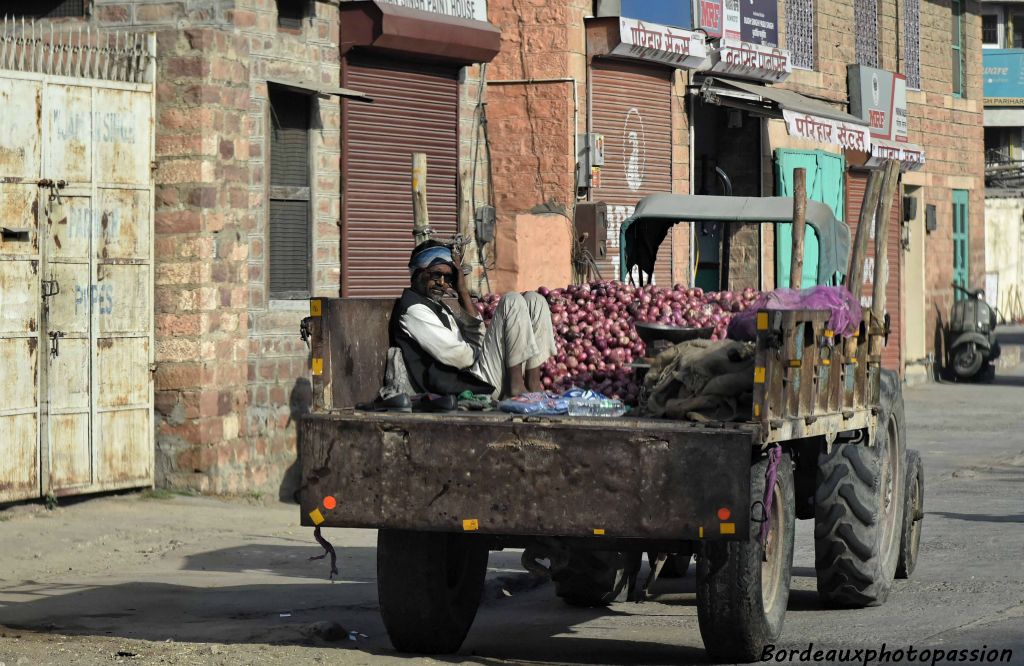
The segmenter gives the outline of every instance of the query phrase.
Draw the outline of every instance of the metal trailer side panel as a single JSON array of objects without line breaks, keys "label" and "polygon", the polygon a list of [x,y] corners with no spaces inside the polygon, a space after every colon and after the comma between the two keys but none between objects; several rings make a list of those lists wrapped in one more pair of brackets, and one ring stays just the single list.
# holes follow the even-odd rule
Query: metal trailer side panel
[{"label": "metal trailer side panel", "polygon": [[[655,539],[735,538],[746,535],[750,517],[749,468],[756,432],[748,428],[704,428],[678,422],[573,418],[517,419],[506,416],[337,413],[309,415],[298,422],[298,442],[302,471],[300,494],[302,524],[335,527],[397,528],[439,531],[473,531],[496,535],[598,536]],[[731,513],[724,522],[718,515],[720,507]]]}]

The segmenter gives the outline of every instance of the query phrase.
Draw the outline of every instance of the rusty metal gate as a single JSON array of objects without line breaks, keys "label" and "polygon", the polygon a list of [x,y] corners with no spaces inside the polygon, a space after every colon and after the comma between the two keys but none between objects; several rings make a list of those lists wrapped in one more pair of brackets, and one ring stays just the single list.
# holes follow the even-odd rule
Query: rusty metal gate
[{"label": "rusty metal gate", "polygon": [[0,384],[6,394],[0,404],[0,502],[49,495],[65,495],[151,485],[153,476],[153,288],[152,183],[155,37],[79,31],[55,35],[53,26],[0,22],[0,315]]}]

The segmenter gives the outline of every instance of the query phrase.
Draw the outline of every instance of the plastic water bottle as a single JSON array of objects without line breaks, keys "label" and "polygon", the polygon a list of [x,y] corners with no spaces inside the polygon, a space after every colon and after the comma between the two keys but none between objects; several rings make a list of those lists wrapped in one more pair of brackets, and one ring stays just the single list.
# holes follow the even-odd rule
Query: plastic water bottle
[{"label": "plastic water bottle", "polygon": [[627,410],[626,406],[620,401],[612,399],[575,398],[568,401],[568,414],[572,416],[611,417],[618,417],[623,415]]}]

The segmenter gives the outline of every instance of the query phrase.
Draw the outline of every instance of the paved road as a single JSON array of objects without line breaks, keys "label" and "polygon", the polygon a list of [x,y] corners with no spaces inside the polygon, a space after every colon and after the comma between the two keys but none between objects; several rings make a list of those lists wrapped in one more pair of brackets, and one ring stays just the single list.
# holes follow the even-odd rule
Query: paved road
[{"label": "paved road", "polygon": [[[327,583],[325,563],[306,561],[318,551],[307,530],[296,527],[296,508],[251,498],[247,501],[154,494],[98,498],[48,512],[40,507],[19,507],[0,512],[0,664],[220,663],[404,663],[409,660],[391,651],[376,609],[373,533],[331,529],[326,535],[340,547],[340,581]],[[812,525],[804,521],[798,527],[793,591],[780,648],[863,648],[970,649],[983,647],[1013,650],[1013,664],[1024,662],[1024,372],[1002,373],[992,385],[933,384],[907,390],[909,446],[922,451],[926,469],[926,519],[918,569],[911,581],[900,581],[885,607],[851,611],[821,610],[814,591]],[[550,585],[537,585],[518,569],[518,553],[492,553],[486,599],[458,661],[474,663],[631,664],[699,663],[706,661],[697,629],[692,577],[661,583],[656,600],[640,605],[620,602],[603,611],[569,609],[554,598]]]}]

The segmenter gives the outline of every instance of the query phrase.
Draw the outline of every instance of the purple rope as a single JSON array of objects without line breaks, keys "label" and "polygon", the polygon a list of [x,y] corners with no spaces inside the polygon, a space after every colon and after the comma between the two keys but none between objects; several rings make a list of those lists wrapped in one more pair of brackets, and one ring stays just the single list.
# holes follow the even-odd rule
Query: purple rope
[{"label": "purple rope", "polygon": [[763,502],[764,510],[764,520],[761,524],[759,538],[761,545],[765,546],[771,523],[773,492],[777,477],[778,466],[782,458],[781,448],[777,445],[769,449],[768,462],[768,466],[765,475],[765,486]]}]

